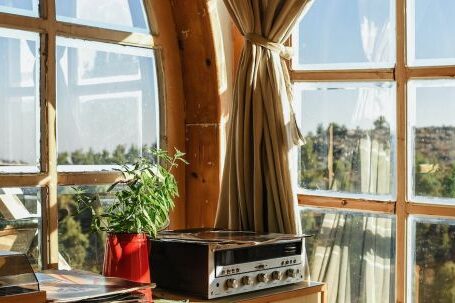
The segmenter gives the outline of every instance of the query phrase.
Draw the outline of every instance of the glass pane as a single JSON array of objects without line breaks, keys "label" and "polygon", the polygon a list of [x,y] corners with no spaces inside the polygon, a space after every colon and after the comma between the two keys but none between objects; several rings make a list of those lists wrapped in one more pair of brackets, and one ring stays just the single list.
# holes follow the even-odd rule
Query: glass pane
[{"label": "glass pane", "polygon": [[455,15],[455,2],[446,0],[408,0],[408,49],[408,64],[412,66],[443,65],[455,65],[455,42],[453,38],[455,34],[455,18],[452,17]]},{"label": "glass pane", "polygon": [[410,188],[412,201],[447,204],[455,204],[455,84],[455,80],[421,80],[409,82],[408,96],[409,100],[408,105],[409,135],[412,140],[409,146],[409,157],[414,162],[410,169],[410,179],[413,184]]},{"label": "glass pane", "polygon": [[[101,273],[102,269],[104,254],[104,249],[106,234],[105,232],[90,232],[90,225],[92,217],[90,210],[77,213],[76,204],[74,200],[75,190],[73,186],[59,186],[58,191],[59,223],[58,226],[59,251],[60,255],[59,264],[59,269],[73,269],[86,270],[94,272]],[[97,196],[99,204],[99,210],[102,211],[103,207],[113,202],[113,193],[106,193],[108,185],[100,185],[96,186],[82,186],[79,188],[88,194]]]},{"label": "glass pane", "polygon": [[370,198],[378,200],[392,200],[395,194],[394,184],[396,131],[395,122],[395,84],[391,82],[371,82],[367,83],[303,83],[295,85],[297,119],[307,143],[300,148],[298,156],[298,182],[303,191],[318,195],[345,196],[361,195],[360,198]]},{"label": "glass pane", "polygon": [[87,0],[56,0],[57,21],[60,21],[98,27],[131,32],[139,32],[148,33],[149,31],[145,11],[142,0],[99,0],[95,1]]},{"label": "glass pane", "polygon": [[110,169],[114,164],[132,162],[146,147],[156,147],[159,130],[158,97],[158,88],[153,50],[62,38],[58,37],[57,46],[57,132],[58,162],[60,171],[76,171]]},{"label": "glass pane", "polygon": [[409,222],[408,255],[410,256],[408,260],[408,297],[411,302],[420,303],[429,302],[455,302],[455,219],[434,219],[419,217],[410,217]]},{"label": "glass pane", "polygon": [[39,44],[39,36],[35,33],[0,28],[0,154],[0,172],[39,172],[39,131]]},{"label": "glass pane", "polygon": [[24,253],[28,256],[31,263],[34,269],[39,269],[41,265],[41,200],[39,188],[0,188],[0,250],[13,251]]},{"label": "glass pane", "polygon": [[303,233],[315,235],[306,240],[307,253],[309,260],[311,279],[315,281],[323,281],[327,283],[328,303],[345,302],[365,303],[370,302],[395,302],[395,274],[394,270],[395,258],[395,216],[380,215],[356,212],[349,212],[310,208],[301,208],[301,218]]},{"label": "glass pane", "polygon": [[294,69],[339,69],[362,68],[378,68],[393,67],[395,62],[395,0],[353,0],[349,1],[329,0],[316,0],[304,16],[297,28],[297,32],[293,36],[293,42],[295,53],[293,64]]},{"label": "glass pane", "polygon": [[38,0],[0,0],[0,12],[2,12],[27,16],[38,17]]}]

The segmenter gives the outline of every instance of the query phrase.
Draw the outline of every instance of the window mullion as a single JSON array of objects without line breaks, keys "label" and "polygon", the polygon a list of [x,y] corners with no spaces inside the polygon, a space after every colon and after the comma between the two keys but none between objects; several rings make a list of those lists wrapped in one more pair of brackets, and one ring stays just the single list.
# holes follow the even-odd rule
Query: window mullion
[{"label": "window mullion", "polygon": [[3,187],[23,187],[44,186],[48,183],[48,175],[45,173],[39,173],[37,174],[12,174],[14,175],[6,174],[0,174],[0,185]]},{"label": "window mullion", "polygon": [[58,173],[58,186],[67,185],[77,185],[98,184],[110,184],[115,182],[121,179],[122,177],[121,173],[113,171],[111,172],[62,172]]},{"label": "window mullion", "polygon": [[39,18],[12,14],[0,12],[0,26],[3,27],[23,30],[35,32],[39,32],[43,31],[46,27],[45,21]]},{"label": "window mullion", "polygon": [[410,202],[412,203],[407,203],[407,213],[413,215],[423,215],[449,218],[450,217],[455,217],[455,207],[451,206],[441,205],[435,205],[429,204],[431,205],[420,203],[414,203]]},{"label": "window mullion", "polygon": [[56,33],[55,26],[56,22],[55,11],[55,0],[46,0],[41,2],[42,6],[42,13],[47,23],[47,31],[44,36],[44,44],[45,49],[43,55],[44,64],[42,68],[44,69],[44,87],[42,87],[41,95],[44,96],[45,102],[42,125],[44,125],[42,131],[44,139],[42,142],[44,152],[42,155],[43,168],[48,177],[46,196],[43,202],[45,206],[46,213],[44,217],[47,220],[44,222],[46,233],[43,237],[43,245],[45,245],[46,258],[43,268],[58,268],[58,216],[57,193],[57,164],[56,141],[56,38]]},{"label": "window mullion", "polygon": [[150,29],[150,31],[154,37],[159,35],[159,28],[157,22],[156,14],[154,9],[153,9],[151,1],[146,1],[143,1],[145,10],[147,15],[147,19]]},{"label": "window mullion", "polygon": [[330,81],[382,81],[386,80],[393,81],[394,79],[394,69],[363,69],[361,70],[296,70],[292,70],[290,73],[291,79],[296,82],[301,81],[315,81],[319,82]]},{"label": "window mullion", "polygon": [[425,67],[408,67],[407,70],[407,74],[409,78],[439,78],[437,79],[446,78],[455,78],[455,66],[429,66]]},{"label": "window mullion", "polygon": [[310,195],[304,194],[299,194],[298,197],[299,204],[303,206],[319,207],[324,208],[333,208],[349,210],[367,212],[376,212],[388,214],[393,214],[395,211],[395,202],[385,201],[365,200],[361,199],[345,198],[341,198],[321,196]]},{"label": "window mullion", "polygon": [[65,37],[95,40],[102,42],[113,43],[148,48],[154,48],[153,36],[150,34],[125,32],[116,30],[100,28],[83,25],[67,23],[57,21],[55,26],[57,34]]},{"label": "window mullion", "polygon": [[406,118],[406,86],[407,82],[406,65],[406,0],[396,0],[396,32],[397,36],[396,51],[396,68],[395,72],[397,85],[397,182],[396,223],[397,221],[396,238],[396,302],[405,302],[406,298],[406,254],[407,256],[406,239],[407,214],[406,207],[407,169],[406,149]]}]

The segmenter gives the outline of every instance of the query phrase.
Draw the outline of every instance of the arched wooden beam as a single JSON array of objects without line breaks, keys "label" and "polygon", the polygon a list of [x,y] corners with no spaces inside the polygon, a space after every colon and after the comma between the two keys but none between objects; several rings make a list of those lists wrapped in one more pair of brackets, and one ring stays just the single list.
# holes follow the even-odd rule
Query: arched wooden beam
[{"label": "arched wooden beam", "polygon": [[[148,16],[153,19],[154,35],[154,43],[159,53],[159,65],[161,68],[161,87],[165,87],[161,92],[162,105],[164,108],[164,118],[161,126],[165,131],[161,140],[171,153],[174,147],[185,152],[185,111],[184,96],[182,78],[182,68],[179,55],[177,35],[170,1],[166,0],[150,0],[146,8],[153,13]],[[181,164],[174,172],[176,178],[179,186],[179,196],[175,202],[176,206],[171,216],[171,223],[170,228],[182,228],[186,227],[186,208],[185,175],[186,167]]]},{"label": "arched wooden beam", "polygon": [[186,217],[187,227],[209,227],[213,226],[220,186],[220,104],[227,89],[226,66],[217,8],[218,0],[171,0],[181,56],[186,115],[185,125],[186,147],[189,163],[186,172]]}]

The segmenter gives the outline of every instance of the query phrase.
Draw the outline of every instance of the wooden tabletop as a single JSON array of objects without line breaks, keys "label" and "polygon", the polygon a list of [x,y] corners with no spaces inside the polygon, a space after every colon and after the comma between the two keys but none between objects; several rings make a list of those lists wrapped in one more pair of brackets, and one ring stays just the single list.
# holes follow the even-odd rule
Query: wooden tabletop
[{"label": "wooden tabletop", "polygon": [[207,302],[216,303],[227,303],[238,302],[259,303],[305,296],[318,293],[322,293],[321,296],[322,297],[321,302],[325,302],[325,295],[326,289],[324,283],[316,282],[303,282],[290,285],[284,286],[237,295],[216,299],[207,300],[180,293],[166,290],[158,288],[153,290],[153,297],[157,299],[180,300],[188,300],[192,303],[203,303]]}]

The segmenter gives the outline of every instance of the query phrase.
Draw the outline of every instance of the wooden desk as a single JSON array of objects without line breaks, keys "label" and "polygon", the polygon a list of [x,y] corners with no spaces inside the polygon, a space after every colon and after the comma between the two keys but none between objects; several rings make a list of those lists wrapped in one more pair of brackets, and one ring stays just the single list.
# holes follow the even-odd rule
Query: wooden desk
[{"label": "wooden desk", "polygon": [[158,288],[153,290],[153,294],[154,298],[159,299],[180,300],[189,299],[190,303],[231,303],[235,302],[242,303],[327,303],[326,285],[324,283],[314,282],[303,282],[292,285],[280,287],[243,294],[218,299],[206,300],[189,296],[179,293],[164,290]]}]

